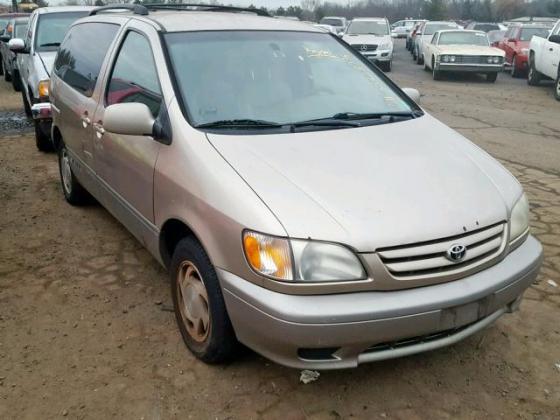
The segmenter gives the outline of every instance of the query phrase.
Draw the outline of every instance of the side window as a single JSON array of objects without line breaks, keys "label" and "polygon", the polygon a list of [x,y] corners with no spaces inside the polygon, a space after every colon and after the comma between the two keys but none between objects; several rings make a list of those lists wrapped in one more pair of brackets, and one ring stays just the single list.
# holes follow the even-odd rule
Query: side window
[{"label": "side window", "polygon": [[557,23],[556,27],[552,33],[555,35],[559,35],[560,33],[560,20],[559,23]]},{"label": "side window", "polygon": [[110,46],[116,35],[119,29],[119,25],[102,23],[84,23],[72,27],[69,31],[60,48],[55,62],[54,69],[55,73],[66,83],[86,96],[91,96],[96,84],[102,64]]},{"label": "side window", "polygon": [[435,33],[430,42],[432,44],[436,45],[437,43],[437,41],[438,33]]},{"label": "side window", "polygon": [[37,14],[34,14],[31,19],[28,28],[27,34],[24,41],[26,46],[29,47],[32,45],[32,40],[33,32],[36,20],[37,20]]},{"label": "side window", "polygon": [[150,110],[155,119],[158,115],[162,99],[162,95],[155,63],[149,41],[142,34],[132,31],[127,34],[116,59],[106,93],[106,102],[107,106],[119,103],[128,103],[132,102],[145,104]]}]

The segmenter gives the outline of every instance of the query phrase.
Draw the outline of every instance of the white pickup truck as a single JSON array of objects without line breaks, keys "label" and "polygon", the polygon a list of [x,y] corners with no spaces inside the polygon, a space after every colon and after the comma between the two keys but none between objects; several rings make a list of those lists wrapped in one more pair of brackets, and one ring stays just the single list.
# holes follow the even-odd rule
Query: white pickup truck
[{"label": "white pickup truck", "polygon": [[547,39],[535,36],[531,40],[529,48],[529,62],[528,85],[537,85],[543,79],[549,78],[555,80],[554,89],[554,95],[556,99],[560,101],[560,19],[551,31]]}]

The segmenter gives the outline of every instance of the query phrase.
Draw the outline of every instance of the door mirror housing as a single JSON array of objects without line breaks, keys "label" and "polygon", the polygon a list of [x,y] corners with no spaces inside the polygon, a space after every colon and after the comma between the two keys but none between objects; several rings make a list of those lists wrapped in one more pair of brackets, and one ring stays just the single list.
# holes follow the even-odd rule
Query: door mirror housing
[{"label": "door mirror housing", "polygon": [[556,35],[550,35],[549,39],[548,37],[549,42],[556,43],[556,44],[560,44],[560,34]]},{"label": "door mirror housing", "polygon": [[136,136],[153,136],[154,126],[155,120],[149,108],[144,103],[119,103],[107,107],[104,114],[104,118],[103,126],[106,131],[117,134]]},{"label": "door mirror housing", "polygon": [[417,89],[411,88],[402,88],[403,92],[411,99],[415,102],[415,103],[420,104],[420,93]]},{"label": "door mirror housing", "polygon": [[1,42],[5,42],[5,43],[10,41],[11,37],[6,35],[0,34],[0,40]]},{"label": "door mirror housing", "polygon": [[15,53],[26,53],[26,50],[25,43],[22,39],[18,38],[14,38],[9,40],[8,44],[8,48]]}]

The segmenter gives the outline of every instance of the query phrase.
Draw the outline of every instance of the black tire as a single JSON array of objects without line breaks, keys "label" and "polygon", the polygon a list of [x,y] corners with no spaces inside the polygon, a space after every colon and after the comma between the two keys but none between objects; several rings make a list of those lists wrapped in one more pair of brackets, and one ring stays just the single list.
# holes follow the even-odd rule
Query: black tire
[{"label": "black tire", "polygon": [[541,73],[536,70],[534,61],[534,57],[535,56],[531,55],[529,61],[529,69],[528,74],[527,83],[532,86],[536,86],[540,84],[542,77]]},{"label": "black tire", "polygon": [[3,59],[1,53],[0,55],[0,75],[3,75],[4,74]]},{"label": "black tire", "polygon": [[486,76],[486,81],[492,83],[496,82],[498,75],[498,73],[497,72],[493,72],[491,73],[487,73]]},{"label": "black tire", "polygon": [[560,69],[559,71],[555,81],[554,92],[554,96],[557,101],[560,101]]},{"label": "black tire", "polygon": [[2,60],[2,69],[4,77],[4,80],[7,82],[11,82],[12,78],[11,76],[4,67],[4,64]]},{"label": "black tire", "polygon": [[417,61],[417,50],[414,48],[412,51],[412,57],[414,61]]},{"label": "black tire", "polygon": [[516,58],[515,54],[512,58],[510,73],[512,78],[518,78],[522,76],[522,72],[517,68],[516,63]]},{"label": "black tire", "polygon": [[416,60],[417,65],[422,65],[424,62],[424,57],[418,53],[417,56],[417,62]]},{"label": "black tire", "polygon": [[[63,192],[66,201],[72,205],[77,206],[86,204],[91,201],[91,197],[87,191],[79,182],[74,175],[71,169],[67,152],[65,145],[61,142],[58,152],[58,159],[60,179]],[[65,169],[69,172],[64,173]]]},{"label": "black tire", "polygon": [[27,117],[31,117],[32,116],[31,107],[27,99],[25,92],[25,91],[22,87],[21,91],[22,99],[25,113]]},{"label": "black tire", "polygon": [[391,72],[392,68],[392,61],[387,61],[389,62],[384,62],[380,63],[380,68],[385,72]]},{"label": "black tire", "polygon": [[53,146],[49,134],[44,132],[45,130],[40,122],[34,119],[35,138],[37,150],[44,152],[49,152],[53,150]]},{"label": "black tire", "polygon": [[432,76],[433,80],[437,81],[441,80],[441,71],[436,70],[435,68],[435,64],[433,60],[432,61]]},{"label": "black tire", "polygon": [[[170,267],[171,289],[177,323],[184,341],[189,350],[199,359],[209,364],[222,363],[230,360],[237,355],[240,345],[237,340],[227,312],[218,278],[207,254],[199,242],[193,237],[187,237],[179,241],[174,251]],[[180,279],[185,278],[183,270],[189,270],[194,266],[195,270],[193,275],[198,279],[196,284],[206,292],[206,301],[202,300],[204,304],[198,308],[205,307],[208,312],[207,327],[202,329],[202,336],[194,337],[187,328],[199,330],[186,318],[181,289]],[[189,315],[197,311],[190,308]],[[189,286],[191,291],[198,288]],[[201,298],[196,293],[194,297]]]},{"label": "black tire", "polygon": [[21,82],[19,74],[15,69],[14,72],[12,79],[12,84],[13,88],[16,92],[20,92],[21,90]]}]

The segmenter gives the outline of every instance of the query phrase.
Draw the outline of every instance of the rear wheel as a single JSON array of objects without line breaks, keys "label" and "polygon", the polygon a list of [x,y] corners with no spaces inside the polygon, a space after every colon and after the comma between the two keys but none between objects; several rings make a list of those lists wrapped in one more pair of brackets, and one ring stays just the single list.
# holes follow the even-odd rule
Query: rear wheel
[{"label": "rear wheel", "polygon": [[538,85],[541,81],[542,77],[541,73],[536,70],[534,61],[534,57],[535,56],[531,55],[529,61],[529,66],[528,77],[527,81],[529,85],[534,86]]},{"label": "rear wheel", "polygon": [[555,85],[554,96],[557,101],[560,101],[560,69],[559,71],[555,81]]},{"label": "rear wheel", "polygon": [[488,73],[486,74],[486,78],[487,82],[494,83],[497,79],[498,73],[496,72],[491,72],[493,73]]},{"label": "rear wheel", "polygon": [[83,187],[75,177],[71,168],[69,155],[65,145],[61,142],[58,152],[59,172],[64,196],[67,202],[73,205],[80,205],[88,203],[90,199],[90,195]]},{"label": "rear wheel", "polygon": [[181,240],[176,247],[172,259],[170,270],[172,295],[177,323],[185,344],[196,357],[207,363],[220,363],[231,359],[237,352],[239,345],[228,315],[216,272],[201,244],[194,237],[188,237]]},{"label": "rear wheel", "polygon": [[417,56],[417,63],[418,65],[422,65],[424,63],[424,59],[423,55],[421,55],[418,51]]}]

